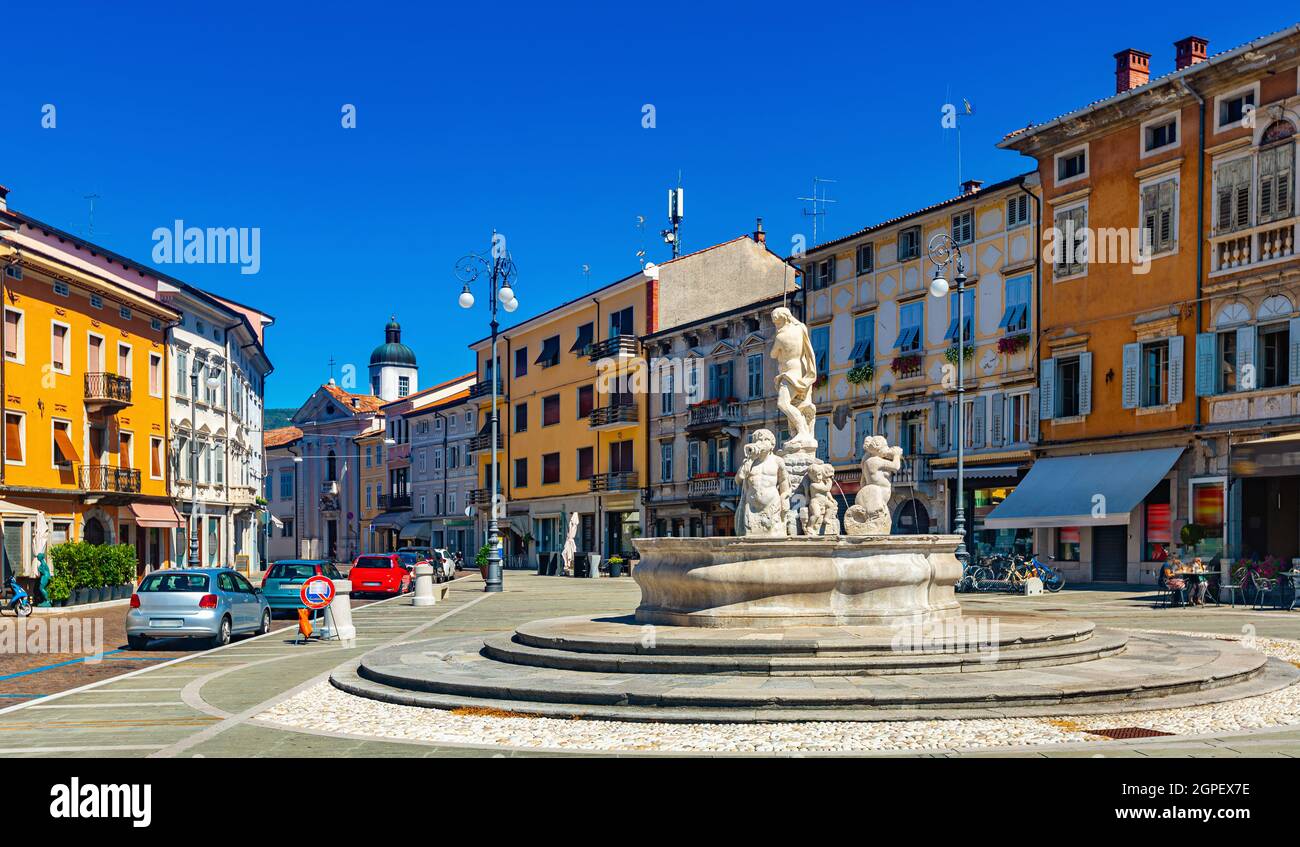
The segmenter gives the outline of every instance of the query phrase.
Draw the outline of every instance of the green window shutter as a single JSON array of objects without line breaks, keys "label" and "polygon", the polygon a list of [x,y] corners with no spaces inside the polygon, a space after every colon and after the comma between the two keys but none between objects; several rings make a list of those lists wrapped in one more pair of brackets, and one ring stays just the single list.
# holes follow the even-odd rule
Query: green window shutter
[{"label": "green window shutter", "polygon": [[979,396],[973,399],[972,427],[974,431],[972,435],[972,448],[981,448],[985,446],[985,436],[987,415],[986,411],[988,398],[984,396]]},{"label": "green window shutter", "polygon": [[949,437],[948,414],[949,401],[940,399],[934,402],[934,428],[936,449],[940,452],[945,452],[949,449]]},{"label": "green window shutter", "polygon": [[[1237,370],[1236,379],[1238,390],[1250,390],[1258,386],[1258,375],[1254,373],[1255,364],[1256,326],[1251,325],[1237,328]],[[1245,377],[1249,369],[1250,375],[1249,380]]]},{"label": "green window shutter", "polygon": [[1122,407],[1126,409],[1133,409],[1138,407],[1138,382],[1141,347],[1139,343],[1124,344],[1122,360]]},{"label": "green window shutter", "polygon": [[1300,384],[1300,318],[1290,318],[1289,323],[1289,384],[1294,385]]},{"label": "green window shutter", "polygon": [[1039,439],[1040,394],[1038,387],[1030,390],[1029,407],[1029,430],[1028,435],[1030,443],[1037,443]]},{"label": "green window shutter", "polygon": [[1055,401],[1055,389],[1054,385],[1055,379],[1056,363],[1054,358],[1043,359],[1040,366],[1039,414],[1040,420],[1049,420],[1054,417]]},{"label": "green window shutter", "polygon": [[1092,352],[1085,352],[1080,354],[1079,361],[1079,413],[1082,417],[1091,413]]},{"label": "green window shutter", "polygon": [[1005,402],[1005,395],[1001,393],[996,393],[991,396],[990,402],[991,408],[991,428],[990,447],[1001,447],[1005,440],[1004,434]]},{"label": "green window shutter", "polygon": [[1182,402],[1184,392],[1183,388],[1184,374],[1183,362],[1184,358],[1184,338],[1180,335],[1169,338],[1168,355],[1169,355],[1168,370],[1167,402],[1171,404],[1177,404]]},{"label": "green window shutter", "polygon": [[1196,393],[1198,397],[1211,396],[1216,392],[1216,356],[1217,336],[1215,332],[1199,333],[1196,338]]}]

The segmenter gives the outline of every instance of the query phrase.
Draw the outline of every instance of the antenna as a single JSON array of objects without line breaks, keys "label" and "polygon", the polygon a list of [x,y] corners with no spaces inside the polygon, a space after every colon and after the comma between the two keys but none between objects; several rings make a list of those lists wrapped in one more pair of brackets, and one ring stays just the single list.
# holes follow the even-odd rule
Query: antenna
[{"label": "antenna", "polygon": [[584,277],[584,285],[589,285],[590,279],[591,266],[584,263],[581,267],[582,273]]},{"label": "antenna", "polygon": [[815,246],[818,242],[817,232],[818,228],[818,217],[826,215],[825,205],[836,203],[837,201],[828,199],[825,195],[825,190],[821,186],[827,184],[835,184],[837,180],[825,178],[814,177],[812,195],[808,197],[798,197],[797,199],[811,202],[813,209],[803,209],[803,216],[812,217],[812,232],[811,245]]},{"label": "antenna", "polygon": [[332,353],[328,361],[329,371],[329,381],[332,383],[334,379],[334,369],[336,362]]},{"label": "antenna", "polygon": [[95,201],[101,197],[96,193],[91,193],[82,198],[89,200],[89,228],[88,237],[94,237],[94,231]]},{"label": "antenna", "polygon": [[670,188],[668,192],[668,217],[670,224],[670,228],[662,231],[663,240],[671,247],[673,259],[678,258],[680,254],[680,225],[684,215],[684,190],[680,185],[680,173],[679,176],[679,186],[675,188]]}]

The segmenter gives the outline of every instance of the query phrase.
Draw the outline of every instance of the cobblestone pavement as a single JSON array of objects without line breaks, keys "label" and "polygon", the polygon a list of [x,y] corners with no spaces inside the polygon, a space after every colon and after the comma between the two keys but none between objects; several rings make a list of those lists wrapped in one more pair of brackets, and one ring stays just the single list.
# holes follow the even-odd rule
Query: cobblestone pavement
[{"label": "cobblestone pavement", "polygon": [[[130,662],[126,673],[46,698],[0,707],[0,757],[53,756],[156,756],[175,757],[374,756],[593,755],[580,751],[562,752],[374,739],[366,726],[351,727],[347,733],[304,732],[254,719],[281,702],[318,686],[333,668],[379,646],[432,637],[496,633],[537,618],[632,609],[639,595],[632,579],[576,580],[507,572],[505,593],[485,595],[478,574],[466,575],[447,586],[446,597],[432,608],[414,608],[407,597],[373,603],[355,610],[358,639],[352,647],[329,643],[291,644],[295,627],[287,626],[261,638],[238,641],[220,650],[159,655],[160,661]],[[1300,613],[1210,607],[1205,609],[1154,609],[1154,592],[1087,586],[1041,597],[963,596],[967,614],[1019,611],[1084,617],[1111,628],[1172,630],[1291,639],[1300,638]],[[968,752],[940,749],[925,755],[1132,756],[1300,756],[1300,728],[1257,730],[1213,736],[1089,742]]]}]

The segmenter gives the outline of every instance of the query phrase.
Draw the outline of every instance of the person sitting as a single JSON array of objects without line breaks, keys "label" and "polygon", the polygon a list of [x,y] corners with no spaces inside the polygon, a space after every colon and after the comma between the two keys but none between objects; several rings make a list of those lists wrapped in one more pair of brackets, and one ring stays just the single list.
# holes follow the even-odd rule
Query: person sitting
[{"label": "person sitting", "polygon": [[1204,606],[1209,586],[1208,574],[1205,565],[1200,557],[1195,557],[1190,568],[1192,572],[1190,590],[1190,601],[1193,605]]},{"label": "person sitting", "polygon": [[1161,570],[1161,580],[1164,586],[1171,594],[1171,601],[1174,605],[1181,606],[1186,605],[1186,592],[1187,586],[1185,580],[1178,574],[1177,567],[1178,563],[1176,559],[1166,560]]}]

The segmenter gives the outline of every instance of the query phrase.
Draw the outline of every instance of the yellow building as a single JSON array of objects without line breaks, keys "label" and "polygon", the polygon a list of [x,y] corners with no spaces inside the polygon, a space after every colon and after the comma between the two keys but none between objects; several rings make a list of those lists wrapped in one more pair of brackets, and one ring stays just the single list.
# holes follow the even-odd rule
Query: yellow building
[{"label": "yellow building", "polygon": [[[500,513],[508,565],[536,567],[538,555],[549,562],[563,547],[573,514],[578,516],[575,542],[578,553],[634,555],[633,539],[641,534],[642,489],[648,484],[647,404],[652,391],[639,337],[722,311],[728,306],[794,288],[794,270],[765,246],[761,230],[754,237],[744,236],[653,267],[581,296],[501,332],[498,337],[499,377],[499,486],[505,503]],[[485,538],[491,474],[491,407],[493,376],[490,337],[474,343],[479,379],[470,394],[479,407],[480,430],[469,446],[479,467],[479,485],[470,499],[479,511],[478,529]]]},{"label": "yellow building", "polygon": [[21,572],[33,574],[32,547],[39,512],[47,518],[51,544],[78,539],[98,543],[136,544],[142,567],[168,561],[166,528],[180,523],[168,496],[167,328],[179,316],[145,288],[124,284],[125,269],[111,270],[96,253],[6,216],[0,220],[0,266],[4,267],[5,352],[2,371],[5,430],[2,483],[6,562]]},{"label": "yellow building", "polygon": [[384,511],[384,494],[386,479],[385,454],[385,432],[382,419],[378,419],[371,427],[354,438],[358,458],[360,494],[359,519],[360,553],[381,552],[384,548],[371,525],[372,520]]}]

